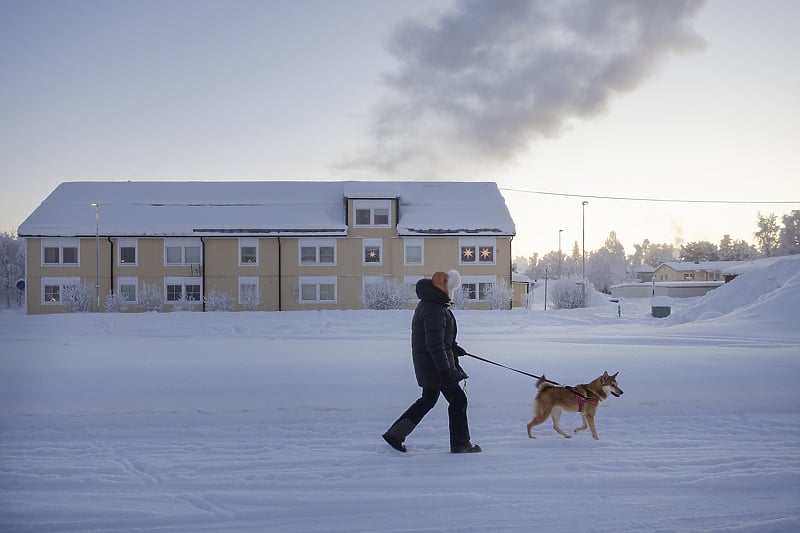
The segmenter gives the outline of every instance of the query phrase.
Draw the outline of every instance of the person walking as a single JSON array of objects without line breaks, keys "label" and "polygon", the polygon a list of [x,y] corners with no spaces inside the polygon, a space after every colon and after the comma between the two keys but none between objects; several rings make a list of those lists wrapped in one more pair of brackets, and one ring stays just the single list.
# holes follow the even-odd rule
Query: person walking
[{"label": "person walking", "polygon": [[405,439],[436,404],[440,394],[448,401],[450,448],[452,453],[474,453],[482,451],[480,446],[471,443],[467,416],[467,396],[459,385],[460,380],[469,378],[459,364],[458,358],[467,352],[456,343],[457,325],[455,317],[450,309],[451,303],[450,294],[460,287],[460,275],[455,269],[448,272],[435,272],[431,279],[420,279],[416,285],[416,293],[420,300],[413,315],[411,332],[412,340],[412,357],[417,384],[422,388],[422,395],[392,425],[382,436],[391,447],[401,452],[406,452]]}]

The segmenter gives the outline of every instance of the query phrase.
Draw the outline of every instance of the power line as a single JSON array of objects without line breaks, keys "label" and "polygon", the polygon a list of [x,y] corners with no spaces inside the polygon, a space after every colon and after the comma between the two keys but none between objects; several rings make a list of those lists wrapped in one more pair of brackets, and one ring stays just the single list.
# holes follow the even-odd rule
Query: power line
[{"label": "power line", "polygon": [[762,204],[800,204],[800,201],[761,201],[717,200],[676,199],[655,198],[639,197],[629,197],[596,195],[578,194],[562,193],[547,191],[540,191],[502,187],[498,188],[504,191],[564,197],[585,198],[630,201],[655,202],[670,203],[688,203],[711,204],[755,205]]}]

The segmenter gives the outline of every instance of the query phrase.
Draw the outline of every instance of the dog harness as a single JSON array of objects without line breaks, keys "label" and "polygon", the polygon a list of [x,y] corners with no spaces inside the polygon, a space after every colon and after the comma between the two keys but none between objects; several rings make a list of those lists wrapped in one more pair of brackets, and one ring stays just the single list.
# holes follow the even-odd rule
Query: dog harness
[{"label": "dog harness", "polygon": [[585,396],[572,387],[567,387],[567,389],[574,393],[578,404],[578,412],[582,412],[583,406],[588,403],[599,403],[599,399],[591,397]]}]

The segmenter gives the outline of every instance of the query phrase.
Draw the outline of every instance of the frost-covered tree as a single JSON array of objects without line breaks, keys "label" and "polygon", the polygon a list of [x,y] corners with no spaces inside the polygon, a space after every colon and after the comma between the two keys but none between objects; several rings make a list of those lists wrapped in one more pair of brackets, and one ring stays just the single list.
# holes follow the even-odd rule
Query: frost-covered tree
[{"label": "frost-covered tree", "polygon": [[719,259],[723,261],[742,261],[754,259],[759,255],[754,246],[748,244],[743,240],[735,240],[731,239],[730,235],[726,234],[720,242],[718,250]]},{"label": "frost-covered tree", "polygon": [[17,282],[24,277],[25,259],[25,255],[23,241],[8,233],[2,232],[0,235],[0,293],[5,303],[5,307],[11,307],[13,301],[15,301],[17,306],[21,305],[22,299],[22,293],[17,288]]},{"label": "frost-covered tree", "polygon": [[759,250],[764,256],[769,257],[774,256],[780,241],[780,230],[777,221],[777,215],[771,213],[767,216],[762,216],[760,212],[758,214],[758,229],[754,235],[757,242],[757,246]]},{"label": "frost-covered tree", "polygon": [[245,311],[254,311],[260,303],[260,296],[255,285],[243,285],[241,288],[240,300],[239,302]]},{"label": "frost-covered tree", "polygon": [[582,285],[571,280],[561,279],[553,282],[549,291],[548,298],[551,304],[551,309],[573,309],[585,307],[584,297],[588,296]]},{"label": "frost-covered tree", "polygon": [[71,313],[84,312],[90,312],[95,292],[94,287],[84,284],[78,284],[76,285],[62,285],[60,292],[60,300],[66,311]]},{"label": "frost-covered tree", "polygon": [[160,288],[154,284],[143,283],[140,289],[140,302],[145,311],[156,312],[160,311],[162,309],[164,302],[164,297]]},{"label": "frost-covered tree", "polygon": [[486,301],[488,304],[490,310],[503,310],[511,308],[511,302],[513,295],[513,288],[504,280],[502,280],[498,283],[494,283],[489,286],[486,293]]},{"label": "frost-covered tree", "polygon": [[204,299],[206,310],[211,311],[229,311],[233,308],[234,302],[233,296],[228,292],[219,292],[216,288],[212,288]]},{"label": "frost-covered tree", "polygon": [[674,245],[666,243],[658,244],[649,243],[649,241],[644,241],[648,244],[643,250],[643,264],[646,264],[654,268],[663,263],[674,261],[676,256]]},{"label": "frost-covered tree", "polygon": [[383,280],[376,283],[371,283],[365,284],[362,294],[362,302],[365,307],[369,309],[380,310],[403,309],[407,308],[411,303],[415,297],[413,290],[406,284],[394,282],[390,280]]},{"label": "frost-covered tree", "polygon": [[681,245],[679,255],[679,260],[685,262],[719,261],[720,259],[717,246],[709,241],[699,241],[695,242],[691,242]]},{"label": "frost-covered tree", "polygon": [[127,302],[127,298],[124,294],[120,293],[113,293],[109,292],[106,296],[104,302],[104,310],[107,312],[121,312],[124,308]]},{"label": "frost-covered tree", "polygon": [[780,229],[779,238],[779,251],[780,255],[791,255],[800,254],[800,210],[792,210],[789,214],[783,215],[782,220],[784,227]]},{"label": "frost-covered tree", "polygon": [[606,240],[603,248],[591,253],[587,260],[587,278],[596,289],[606,293],[610,292],[610,286],[623,282],[628,279],[628,273],[629,269],[623,245],[618,240],[615,232],[612,230]]}]

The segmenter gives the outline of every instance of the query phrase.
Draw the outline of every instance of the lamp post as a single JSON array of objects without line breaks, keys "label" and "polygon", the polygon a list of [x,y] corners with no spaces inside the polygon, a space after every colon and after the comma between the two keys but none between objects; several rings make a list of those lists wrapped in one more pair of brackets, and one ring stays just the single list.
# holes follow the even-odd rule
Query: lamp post
[{"label": "lamp post", "polygon": [[588,201],[582,201],[582,283],[582,292],[583,304],[585,307],[585,283],[586,279],[585,272],[585,265],[586,261],[585,250],[585,206],[588,205]]},{"label": "lamp post", "polygon": [[558,236],[558,278],[561,279],[562,275],[562,254],[561,239],[561,235],[563,231],[563,229],[559,229]]},{"label": "lamp post", "polygon": [[96,307],[95,311],[99,313],[100,307],[99,268],[99,205],[100,204],[96,203],[89,204],[95,208],[96,220],[96,282],[95,286],[96,290]]}]

